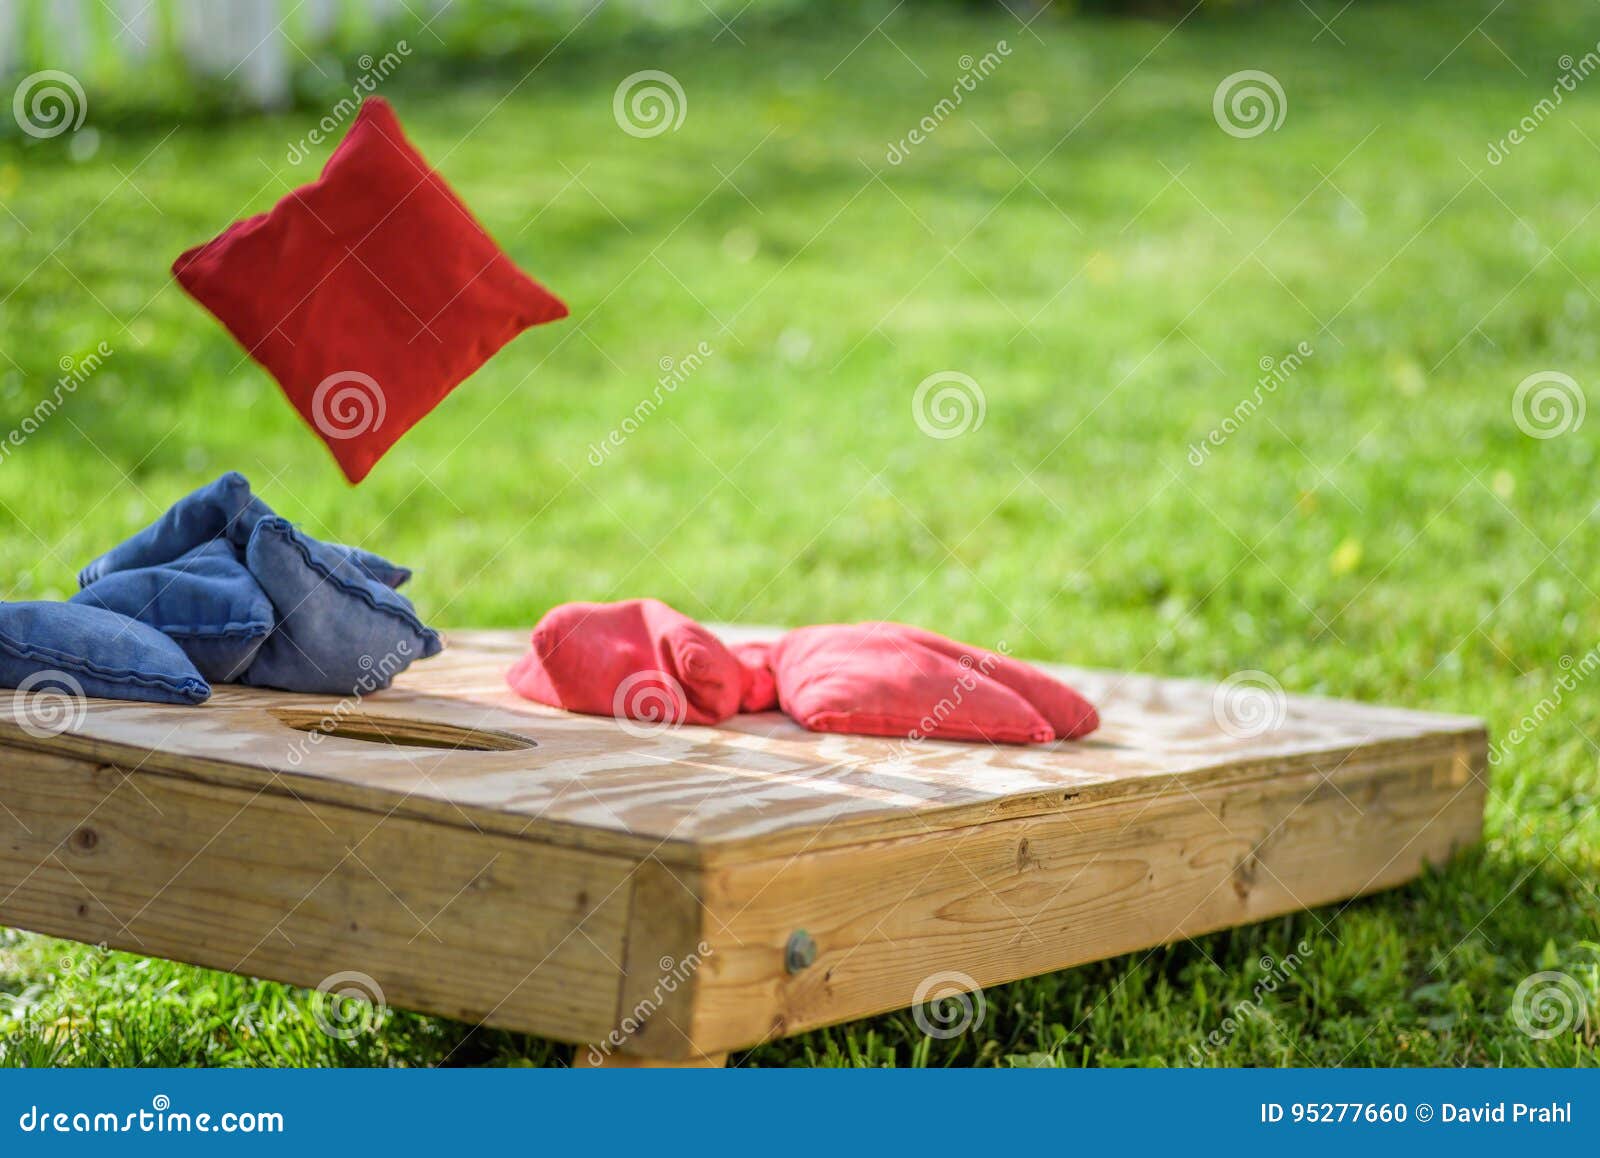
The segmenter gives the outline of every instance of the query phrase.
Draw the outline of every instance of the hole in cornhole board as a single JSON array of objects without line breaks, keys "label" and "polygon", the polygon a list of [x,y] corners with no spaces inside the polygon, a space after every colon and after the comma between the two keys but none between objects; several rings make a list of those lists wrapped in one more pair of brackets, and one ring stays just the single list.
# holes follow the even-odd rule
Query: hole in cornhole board
[{"label": "hole in cornhole board", "polygon": [[538,746],[536,741],[510,733],[466,727],[425,720],[403,719],[366,714],[333,714],[301,709],[281,709],[272,711],[273,716],[288,727],[304,732],[381,745],[467,752],[505,752],[531,749]]}]

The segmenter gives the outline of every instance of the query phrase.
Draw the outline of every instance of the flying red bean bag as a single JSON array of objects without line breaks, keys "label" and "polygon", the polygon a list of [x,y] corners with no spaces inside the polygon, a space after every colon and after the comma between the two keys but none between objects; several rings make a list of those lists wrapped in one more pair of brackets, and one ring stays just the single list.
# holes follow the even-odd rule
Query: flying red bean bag
[{"label": "flying red bean bag", "polygon": [[359,483],[396,441],[510,340],[529,327],[567,316],[565,304],[517,268],[405,136],[393,109],[382,98],[370,97],[316,181],[286,194],[268,213],[237,221],[214,239],[179,255],[172,269],[181,286],[224,325],[245,350],[275,378],[290,402],[325,443],[350,482]]},{"label": "flying red bean bag", "polygon": [[1099,727],[1097,710],[1074,690],[1031,666],[993,652],[964,645],[927,631],[896,623],[872,622],[802,628],[789,632],[771,648],[771,667],[781,708],[807,730],[891,737],[1021,744],[1080,738]]},{"label": "flying red bean bag", "polygon": [[738,712],[749,676],[725,645],[707,629],[658,600],[640,599],[614,603],[568,603],[550,610],[533,629],[530,651],[507,673],[510,687],[525,698],[574,712],[628,718],[654,724],[719,724]]}]

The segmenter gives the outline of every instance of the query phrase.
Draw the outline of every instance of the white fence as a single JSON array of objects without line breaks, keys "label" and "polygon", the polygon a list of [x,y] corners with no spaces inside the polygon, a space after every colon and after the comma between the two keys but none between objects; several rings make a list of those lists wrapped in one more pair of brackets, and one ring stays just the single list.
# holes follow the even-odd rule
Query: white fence
[{"label": "white fence", "polygon": [[[336,42],[374,39],[392,26],[400,36],[407,26],[417,30],[420,48],[457,18],[492,8],[502,18],[524,10],[529,18],[581,20],[590,10],[609,5],[645,18],[679,6],[685,0],[0,0],[0,78],[46,69],[60,69],[86,81],[111,83],[136,77],[142,68],[181,68],[237,88],[259,106],[282,104],[289,96],[294,68]],[[702,14],[727,5],[687,0]]]}]

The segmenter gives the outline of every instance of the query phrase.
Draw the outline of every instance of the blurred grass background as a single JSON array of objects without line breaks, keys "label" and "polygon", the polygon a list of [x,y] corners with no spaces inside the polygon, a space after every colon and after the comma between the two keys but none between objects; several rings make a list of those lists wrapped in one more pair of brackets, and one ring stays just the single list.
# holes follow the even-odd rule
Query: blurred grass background
[{"label": "blurred grass background", "polygon": [[[1547,369],[1594,379],[1600,95],[1580,86],[1499,165],[1486,157],[1597,37],[1563,5],[1378,1],[1117,16],[972,4],[756,6],[731,21],[509,37],[487,25],[487,58],[419,49],[382,87],[417,142],[516,261],[569,301],[573,318],[523,335],[409,435],[352,491],[271,382],[169,279],[171,257],[313,177],[331,145],[292,165],[288,151],[360,69],[334,54],[339,84],[299,81],[297,109],[250,117],[188,94],[146,101],[90,90],[86,128],[53,141],[0,140],[0,425],[12,430],[59,377],[58,362],[109,344],[106,364],[0,466],[0,571],[5,599],[64,598],[79,565],[224,469],[241,469],[285,516],[414,565],[418,607],[441,626],[528,626],[554,602],[654,595],[701,619],[795,623],[894,617],[1025,656],[1205,678],[1259,668],[1292,690],[1480,714],[1500,739],[1600,640],[1593,420],[1553,439],[1527,437],[1511,415],[1517,383]],[[1593,1064],[1600,991],[1598,720],[1583,689],[1495,766],[1485,844],[1412,888],[989,991],[983,1026],[949,1042],[928,1041],[903,1014],[762,1047],[748,1064]],[[278,986],[17,934],[0,944],[0,1058],[10,1063],[403,1064],[561,1061],[558,1046],[401,1013],[349,1044],[316,1031],[304,995]],[[620,131],[611,107],[619,81],[642,68],[671,72],[688,98],[682,128],[647,140]],[[1211,104],[1220,80],[1245,68],[1270,72],[1288,98],[1282,128],[1245,140],[1220,131]],[[1510,1012],[1517,983],[1536,970],[1565,971],[1583,992],[1590,1017],[1548,1041],[1517,1030]],[[983,425],[953,439],[925,437],[911,412],[918,383],[948,369],[971,375],[984,393]],[[704,342],[713,353],[600,467],[589,452],[655,391],[663,358],[682,359]],[[885,155],[1000,40],[1011,55],[900,165]],[[1199,467],[1189,453],[1301,341],[1314,353]],[[1279,959],[1306,938],[1310,959],[1211,1052],[1194,1052],[1261,979],[1260,957]]]}]

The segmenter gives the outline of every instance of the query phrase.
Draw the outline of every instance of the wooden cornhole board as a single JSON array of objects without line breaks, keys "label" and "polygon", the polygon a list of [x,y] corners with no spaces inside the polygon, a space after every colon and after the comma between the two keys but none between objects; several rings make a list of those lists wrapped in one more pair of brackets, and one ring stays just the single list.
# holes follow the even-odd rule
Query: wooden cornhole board
[{"label": "wooden cornhole board", "polygon": [[21,701],[0,715],[0,924],[311,986],[343,973],[369,979],[388,1003],[569,1041],[603,1064],[702,1063],[776,1036],[914,1004],[928,979],[987,986],[1394,886],[1479,838],[1485,788],[1485,729],[1473,719],[1290,696],[1280,724],[1241,738],[1219,727],[1210,684],[1058,668],[1102,708],[1103,728],[1086,742],[1023,749],[811,735],[777,714],[740,717],[721,729],[646,730],[540,708],[507,691],[502,674],[526,645],[523,632],[455,632],[446,651],[359,703],[227,687],[200,709],[95,701],[58,736],[20,726]]}]

